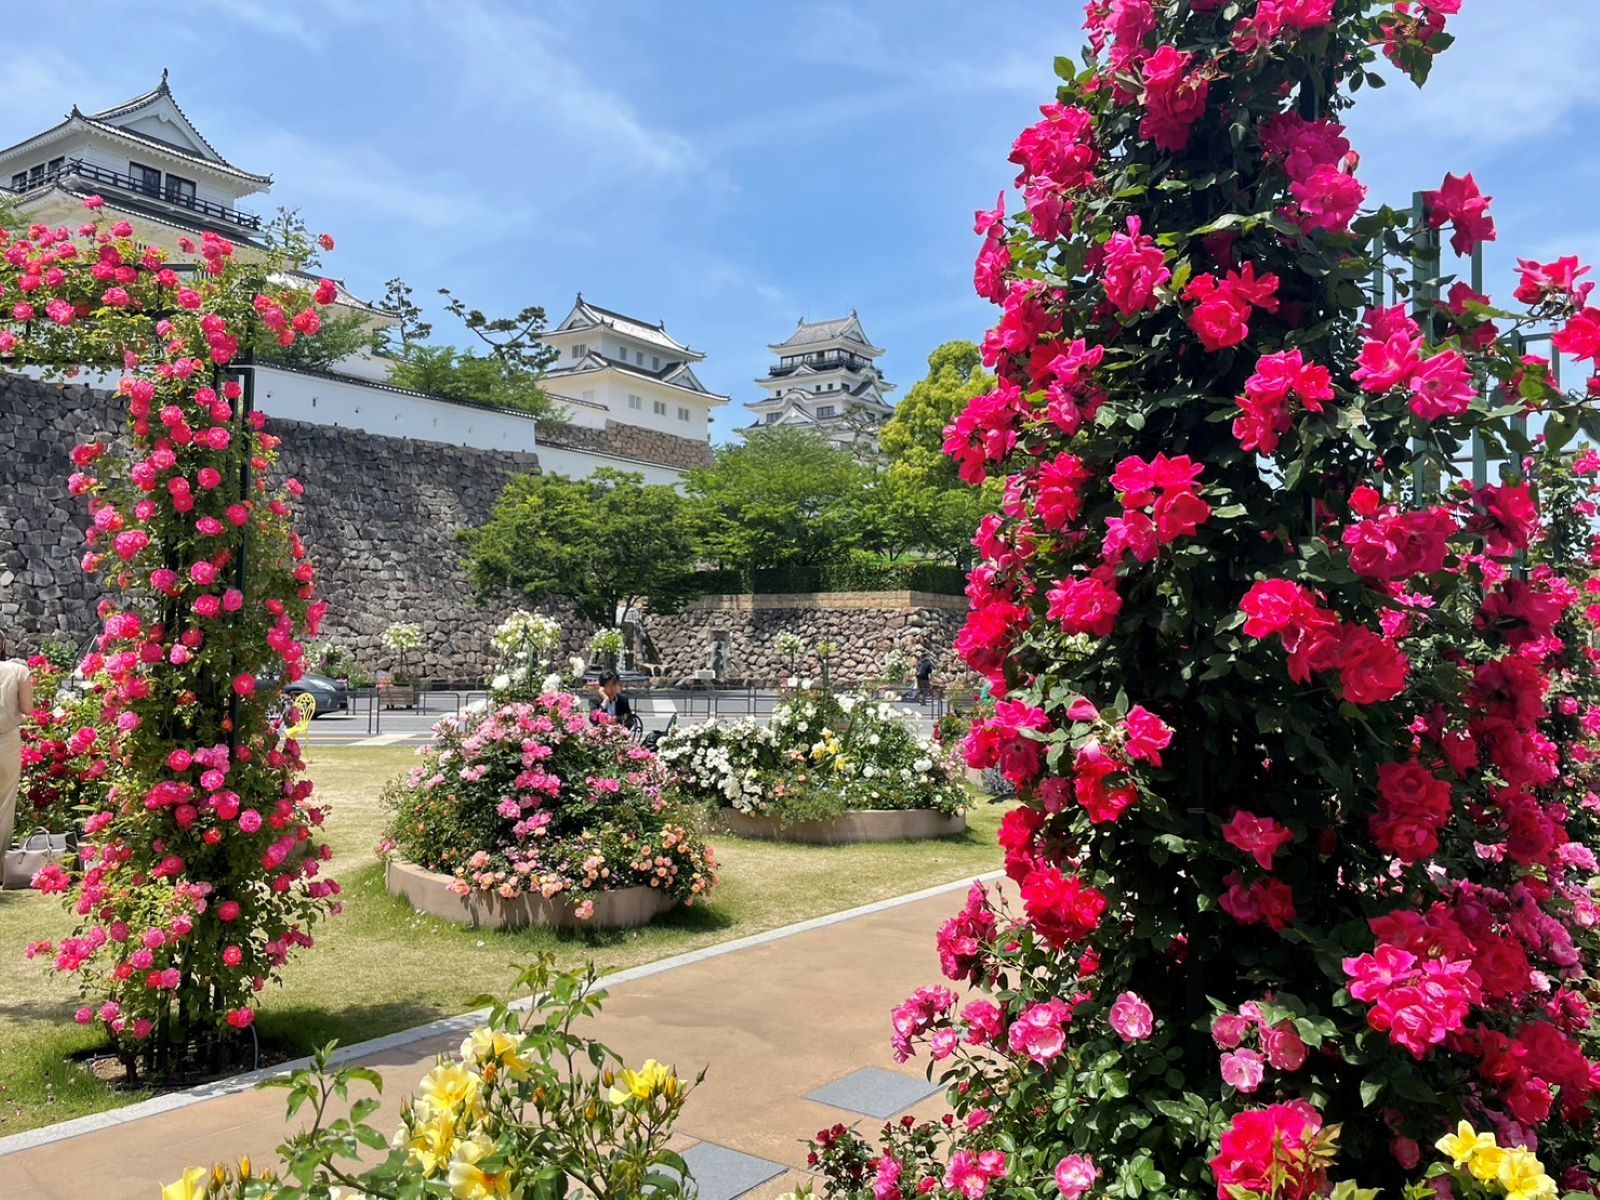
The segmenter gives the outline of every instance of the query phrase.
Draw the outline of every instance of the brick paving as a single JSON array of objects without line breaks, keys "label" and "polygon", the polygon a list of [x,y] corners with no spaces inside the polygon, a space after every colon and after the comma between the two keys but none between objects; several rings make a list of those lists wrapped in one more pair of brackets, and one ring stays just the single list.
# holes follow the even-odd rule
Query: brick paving
[{"label": "brick paving", "polygon": [[[806,1137],[837,1122],[873,1129],[885,1114],[928,1090],[912,1066],[893,1063],[888,1046],[888,1011],[914,988],[939,978],[933,932],[961,903],[959,887],[814,927],[616,983],[593,1032],[633,1065],[652,1056],[689,1075],[707,1066],[710,1073],[681,1116],[674,1147],[701,1165],[703,1200],[776,1197],[804,1179]],[[242,1153],[265,1164],[286,1132],[283,1092],[245,1090],[11,1152],[0,1140],[0,1200],[159,1200],[160,1185],[176,1179],[184,1166],[237,1159]],[[373,1120],[379,1128],[393,1128],[399,1104],[440,1054],[459,1046],[462,1034],[453,1029],[359,1058],[385,1078],[385,1107]],[[812,1093],[862,1109],[855,1111],[820,1102]],[[941,1103],[936,1096],[911,1106],[925,1112]]]}]

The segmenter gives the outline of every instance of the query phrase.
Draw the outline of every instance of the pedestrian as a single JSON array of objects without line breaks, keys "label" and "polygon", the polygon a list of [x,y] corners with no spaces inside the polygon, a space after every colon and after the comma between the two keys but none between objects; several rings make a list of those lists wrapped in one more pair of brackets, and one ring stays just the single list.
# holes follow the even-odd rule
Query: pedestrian
[{"label": "pedestrian", "polygon": [[0,630],[0,852],[8,850],[12,845],[21,774],[21,722],[33,707],[33,687],[30,670],[24,661],[7,658],[7,645],[4,633]]},{"label": "pedestrian", "polygon": [[620,678],[616,671],[606,671],[600,675],[598,682],[599,696],[596,711],[605,713],[614,719],[619,724],[627,725],[632,712],[631,704],[621,688]]},{"label": "pedestrian", "polygon": [[931,654],[925,649],[917,664],[916,671],[917,694],[919,702],[926,704],[931,697],[931,682],[935,664]]}]

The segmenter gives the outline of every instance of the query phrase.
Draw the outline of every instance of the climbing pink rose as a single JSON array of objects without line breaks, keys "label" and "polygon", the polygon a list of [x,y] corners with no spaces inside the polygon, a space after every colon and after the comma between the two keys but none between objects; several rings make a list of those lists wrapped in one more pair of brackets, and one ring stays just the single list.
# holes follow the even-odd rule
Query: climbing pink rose
[{"label": "climbing pink rose", "polygon": [[1114,1030],[1127,1042],[1141,1041],[1149,1038],[1153,1031],[1153,1012],[1147,1003],[1135,993],[1125,991],[1116,999],[1110,1011],[1109,1020]]}]

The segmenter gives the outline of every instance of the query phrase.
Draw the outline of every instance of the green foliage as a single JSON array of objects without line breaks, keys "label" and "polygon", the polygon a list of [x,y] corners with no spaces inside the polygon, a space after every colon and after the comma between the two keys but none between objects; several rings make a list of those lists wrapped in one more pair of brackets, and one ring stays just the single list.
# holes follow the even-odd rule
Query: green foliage
[{"label": "green foliage", "polygon": [[392,366],[389,381],[396,386],[460,401],[527,412],[547,423],[559,422],[562,412],[540,385],[540,376],[492,355],[479,355],[450,346],[412,345]]},{"label": "green foliage", "polygon": [[688,473],[687,488],[698,503],[706,555],[721,566],[748,569],[833,563],[843,560],[858,540],[859,509],[872,473],[845,451],[808,432],[786,428],[752,431],[743,444],[719,448],[714,465]]},{"label": "green foliage", "polygon": [[693,593],[696,543],[686,503],[671,486],[646,484],[640,475],[604,469],[579,482],[557,475],[521,476],[510,481],[485,526],[462,534],[469,551],[469,578],[480,596],[517,595],[538,604],[561,596],[573,600],[581,617],[600,625],[614,624],[619,607],[647,602],[653,613],[675,612]]},{"label": "green foliage", "polygon": [[487,348],[482,352],[429,342],[434,329],[413,297],[413,289],[398,277],[389,281],[380,307],[397,319],[391,327],[367,336],[374,351],[393,359],[389,381],[397,386],[464,402],[529,412],[547,424],[560,424],[565,412],[553,402],[540,384],[545,370],[558,354],[539,339],[547,319],[543,307],[529,305],[511,317],[491,318],[467,305],[444,287],[438,292],[446,298],[446,311],[457,318]]},{"label": "green foliage", "polygon": [[366,1067],[333,1067],[335,1042],[317,1052],[312,1066],[259,1085],[287,1090],[287,1116],[310,1112],[310,1124],[280,1143],[276,1168],[264,1171],[247,1159],[236,1165],[189,1169],[167,1192],[195,1200],[324,1200],[340,1194],[396,1200],[438,1196],[551,1200],[570,1195],[626,1200],[646,1194],[669,1198],[696,1194],[685,1163],[668,1145],[673,1125],[704,1072],[691,1083],[652,1059],[629,1071],[615,1051],[577,1030],[593,1021],[605,1000],[592,965],[580,973],[555,970],[550,955],[519,971],[516,988],[532,998],[528,1008],[494,1000],[488,1019],[465,1040],[458,1055],[442,1057],[401,1112],[401,1125],[392,1139],[369,1123],[381,1106],[375,1096],[357,1099],[344,1116],[332,1116],[334,1102],[347,1103],[356,1084],[381,1094],[382,1076]]},{"label": "green foliage", "polygon": [[992,485],[975,491],[961,482],[952,461],[943,454],[944,431],[974,396],[993,389],[996,379],[981,367],[981,352],[975,344],[961,340],[944,343],[929,356],[927,376],[912,386],[882,430],[881,444],[888,465],[870,500],[863,545],[893,555],[908,547],[922,548],[944,560],[965,565],[971,558],[970,538],[985,514],[998,508],[998,489]]},{"label": "green foliage", "polygon": [[891,466],[900,467],[903,474],[921,479],[928,485],[953,488],[959,485],[954,465],[943,455],[944,430],[966,407],[970,399],[995,387],[995,377],[982,369],[980,348],[972,342],[958,340],[945,343],[929,354],[927,375],[909,389],[882,430],[881,447]]}]

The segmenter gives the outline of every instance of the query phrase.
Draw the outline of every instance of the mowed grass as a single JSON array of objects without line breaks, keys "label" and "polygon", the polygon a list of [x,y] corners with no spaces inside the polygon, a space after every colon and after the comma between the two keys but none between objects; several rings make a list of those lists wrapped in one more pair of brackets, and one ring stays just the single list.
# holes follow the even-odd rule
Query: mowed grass
[{"label": "mowed grass", "polygon": [[[334,874],[344,886],[344,913],[316,930],[317,946],[292,960],[280,986],[263,993],[258,1027],[266,1044],[291,1057],[336,1038],[348,1044],[463,1011],[476,996],[505,989],[515,974],[511,966],[547,950],[568,966],[592,960],[601,971],[616,970],[992,870],[1000,864],[995,835],[1004,808],[976,800],[965,836],[934,841],[818,848],[714,836],[722,881],[709,902],[676,911],[642,930],[624,932],[470,931],[421,915],[386,893],[376,849],[386,817],[379,798],[384,783],[410,767],[411,748],[320,748],[309,762],[319,795],[331,808],[326,831],[335,851]],[[95,1031],[74,1025],[72,1015],[80,1001],[69,980],[50,975],[43,960],[23,961],[23,949],[29,941],[58,938],[71,929],[71,920],[54,898],[0,891],[0,1136],[126,1104],[143,1094],[109,1088],[67,1059],[102,1043]]]}]

